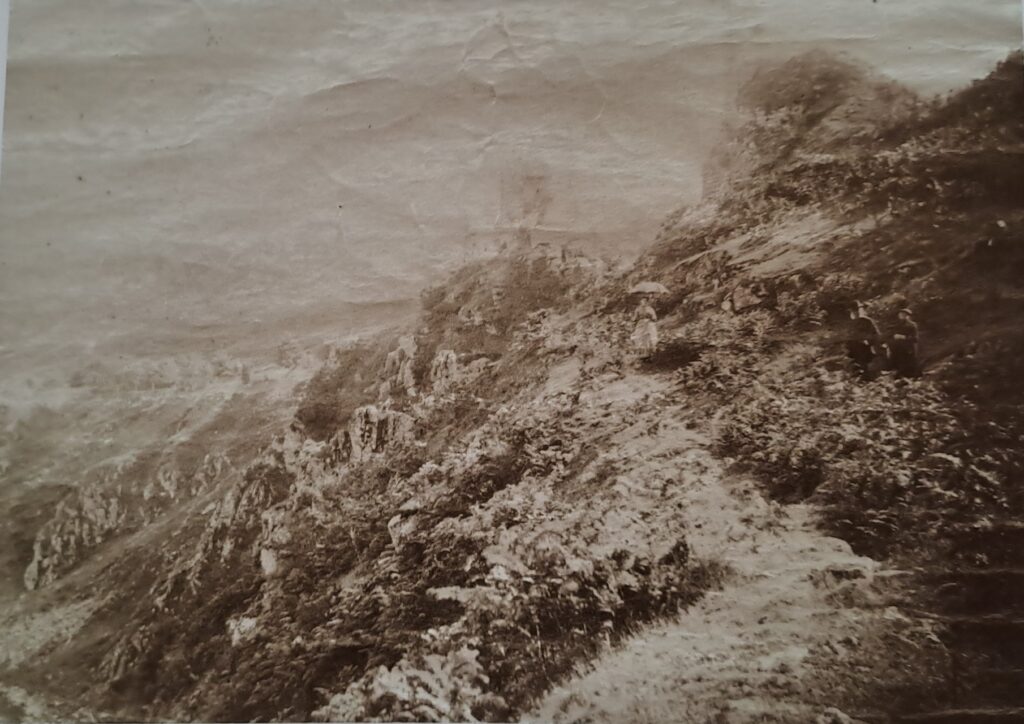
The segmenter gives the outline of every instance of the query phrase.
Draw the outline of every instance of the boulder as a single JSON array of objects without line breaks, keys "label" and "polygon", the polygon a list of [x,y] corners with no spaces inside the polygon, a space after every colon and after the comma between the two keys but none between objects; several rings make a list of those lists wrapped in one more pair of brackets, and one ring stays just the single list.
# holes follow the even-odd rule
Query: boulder
[{"label": "boulder", "polygon": [[754,288],[741,286],[734,290],[731,296],[732,306],[733,311],[738,312],[761,305],[764,299],[758,294]]},{"label": "boulder", "polygon": [[386,448],[398,445],[406,444],[413,441],[415,422],[411,415],[400,412],[389,410],[382,417],[379,423],[376,452],[383,452]]},{"label": "boulder", "polygon": [[269,548],[261,548],[259,559],[261,568],[265,577],[270,578],[280,575],[281,571],[281,567],[276,550]]},{"label": "boulder", "polygon": [[405,540],[407,540],[410,534],[414,532],[417,526],[417,518],[415,514],[403,513],[399,512],[388,521],[388,531],[393,546],[396,550],[400,550]]}]

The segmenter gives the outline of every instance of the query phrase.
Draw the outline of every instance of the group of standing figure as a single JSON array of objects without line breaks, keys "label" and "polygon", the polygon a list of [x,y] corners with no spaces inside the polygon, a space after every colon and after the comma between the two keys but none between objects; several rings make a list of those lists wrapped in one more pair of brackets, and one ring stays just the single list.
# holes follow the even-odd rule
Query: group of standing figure
[{"label": "group of standing figure", "polygon": [[867,313],[863,303],[857,302],[851,309],[852,330],[847,343],[848,355],[855,369],[863,379],[872,379],[884,372],[891,371],[902,377],[916,377],[920,375],[920,367],[918,357],[919,333],[911,311],[905,308],[900,310],[891,335],[887,338],[882,335],[877,324]]},{"label": "group of standing figure", "polygon": [[[851,327],[847,340],[847,354],[861,379],[873,379],[885,372],[892,372],[901,377],[917,377],[921,374],[918,351],[919,331],[911,311],[905,308],[900,310],[890,335],[884,336],[861,302],[856,302],[850,309]],[[634,348],[641,357],[653,354],[658,345],[657,314],[646,295],[640,301],[634,313],[635,326],[631,337]]]}]

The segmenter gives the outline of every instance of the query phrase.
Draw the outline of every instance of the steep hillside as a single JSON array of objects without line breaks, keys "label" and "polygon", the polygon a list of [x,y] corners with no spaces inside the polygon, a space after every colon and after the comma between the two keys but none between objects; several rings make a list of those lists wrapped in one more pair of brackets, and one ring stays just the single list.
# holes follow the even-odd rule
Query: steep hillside
[{"label": "steep hillside", "polygon": [[[1019,53],[973,86],[942,102],[925,102],[841,60],[811,54],[754,78],[741,95],[750,113],[716,155],[704,203],[671,215],[651,248],[628,270],[544,246],[470,265],[424,295],[417,325],[366,341],[340,354],[306,385],[294,420],[231,485],[209,490],[157,526],[142,527],[127,553],[101,570],[84,565],[37,594],[32,616],[9,620],[23,651],[2,678],[10,701],[28,696],[48,714],[219,720],[505,720],[527,714],[547,690],[596,656],[597,682],[608,647],[694,604],[716,586],[737,606],[730,633],[764,626],[776,670],[743,694],[760,702],[724,721],[755,721],[767,711],[794,722],[835,704],[878,720],[982,701],[1006,704],[969,676],[951,693],[947,680],[951,623],[928,607],[929,580],[873,574],[880,566],[925,566],[934,581],[947,561],[974,559],[949,531],[1001,530],[1024,511],[1020,487],[1022,305],[1024,101]],[[923,376],[905,379],[883,370],[869,381],[852,374],[844,349],[846,307],[863,300],[888,335],[896,310],[910,305],[921,328]],[[825,622],[834,611],[893,611],[855,616],[861,649],[846,658],[794,643],[742,597],[763,570],[791,576],[789,596],[767,591],[778,610],[797,605]],[[634,351],[634,283],[657,280],[670,291],[653,299],[662,341],[647,357]],[[646,676],[667,676],[662,703],[700,657],[672,661],[641,657],[629,665]],[[733,691],[711,685],[685,688],[693,716],[708,715]],[[967,672],[1014,670],[970,633]],[[726,636],[703,659],[725,661],[722,682],[748,661]],[[812,548],[816,555],[820,594],[786,566]],[[73,597],[73,578],[93,575],[97,590]],[[55,634],[38,633],[57,617],[67,623]]]}]

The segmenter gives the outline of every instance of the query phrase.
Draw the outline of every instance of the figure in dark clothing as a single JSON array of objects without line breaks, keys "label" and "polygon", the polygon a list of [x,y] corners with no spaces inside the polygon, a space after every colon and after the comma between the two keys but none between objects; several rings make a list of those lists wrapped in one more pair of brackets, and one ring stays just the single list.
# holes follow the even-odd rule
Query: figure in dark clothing
[{"label": "figure in dark clothing", "polygon": [[904,377],[916,377],[920,375],[920,370],[918,358],[918,347],[919,333],[917,324],[913,320],[910,309],[901,309],[898,315],[898,319],[894,327],[893,339],[891,344],[893,367],[897,375]]},{"label": "figure in dark clothing", "polygon": [[876,349],[876,353],[869,364],[864,378],[871,380],[877,379],[881,375],[892,370],[893,368],[891,348],[889,344],[885,343],[880,343]]},{"label": "figure in dark clothing", "polygon": [[873,320],[867,316],[865,308],[858,302],[851,310],[851,326],[847,344],[848,355],[856,370],[861,377],[867,377],[870,366],[878,351],[878,345],[880,334],[877,326]]}]

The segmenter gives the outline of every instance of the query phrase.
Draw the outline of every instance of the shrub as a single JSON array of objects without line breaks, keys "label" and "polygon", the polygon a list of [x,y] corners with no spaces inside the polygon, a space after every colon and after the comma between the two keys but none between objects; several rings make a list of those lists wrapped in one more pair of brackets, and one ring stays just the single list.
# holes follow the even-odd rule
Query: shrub
[{"label": "shrub", "polygon": [[376,385],[378,370],[382,369],[387,351],[392,347],[393,340],[386,339],[373,344],[358,344],[340,351],[334,362],[321,368],[305,387],[295,416],[308,436],[317,441],[326,440],[348,421],[355,409],[376,399],[377,395]]},{"label": "shrub", "polygon": [[774,382],[760,382],[729,407],[717,441],[722,453],[744,460],[746,466],[760,475],[776,498],[793,501],[813,496],[823,504],[826,523],[835,531],[870,553],[886,553],[929,532],[935,521],[969,518],[1007,509],[1011,497],[1010,458],[978,453],[973,443],[978,434],[964,410],[957,410],[935,386],[922,380],[901,380],[886,376],[867,384],[853,379],[846,372],[810,368]]}]

